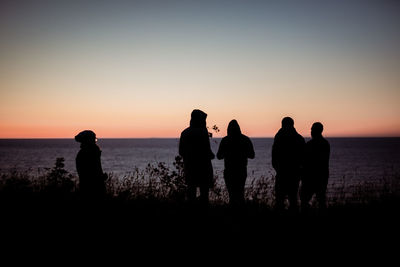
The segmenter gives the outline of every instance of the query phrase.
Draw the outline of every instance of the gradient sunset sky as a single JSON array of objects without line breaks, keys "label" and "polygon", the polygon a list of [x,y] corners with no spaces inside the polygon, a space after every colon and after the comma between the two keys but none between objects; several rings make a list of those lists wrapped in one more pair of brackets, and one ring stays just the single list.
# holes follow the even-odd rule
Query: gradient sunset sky
[{"label": "gradient sunset sky", "polygon": [[312,122],[319,121],[325,125],[325,136],[400,136],[400,1],[126,1],[0,1],[0,138],[73,138],[80,130],[91,129],[100,137],[179,137],[181,131],[188,126],[192,109],[201,109],[207,113],[209,127],[215,124],[222,130],[217,136],[224,136],[230,119],[237,119],[244,133],[252,137],[271,137],[276,133],[284,116],[291,116],[299,133],[309,137]]}]

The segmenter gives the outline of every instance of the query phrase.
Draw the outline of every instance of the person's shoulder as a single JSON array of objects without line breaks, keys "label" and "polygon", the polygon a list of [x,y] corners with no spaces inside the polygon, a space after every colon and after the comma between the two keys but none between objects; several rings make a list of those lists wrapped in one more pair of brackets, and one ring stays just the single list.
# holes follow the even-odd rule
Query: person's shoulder
[{"label": "person's shoulder", "polygon": [[93,153],[90,149],[86,148],[81,148],[78,152],[76,158],[78,160],[84,160],[85,158],[89,158]]},{"label": "person's shoulder", "polygon": [[228,141],[229,140],[228,136],[224,136],[226,137],[221,138],[220,144],[218,145],[222,146],[225,145]]},{"label": "person's shoulder", "polygon": [[274,140],[279,139],[282,135],[282,129],[278,130],[276,134],[274,136]]},{"label": "person's shoulder", "polygon": [[301,134],[297,133],[297,137],[299,140],[300,141],[303,143],[305,143],[305,139]]},{"label": "person's shoulder", "polygon": [[326,146],[330,146],[330,145],[329,141],[325,138],[323,136],[322,140],[324,141],[322,141]]},{"label": "person's shoulder", "polygon": [[230,138],[227,136],[221,138],[221,143],[224,142],[225,142]]},{"label": "person's shoulder", "polygon": [[316,142],[316,143],[320,144],[329,145],[329,143],[327,139],[322,136],[317,139],[311,139],[310,141]]},{"label": "person's shoulder", "polygon": [[93,157],[101,155],[101,150],[99,146],[95,144],[95,145],[90,146],[85,152],[85,156],[86,155],[89,157]]},{"label": "person's shoulder", "polygon": [[183,133],[190,131],[192,128],[190,127],[185,128],[182,132]]},{"label": "person's shoulder", "polygon": [[247,135],[243,134],[241,134],[241,137],[246,139],[250,139]]},{"label": "person's shoulder", "polygon": [[181,132],[181,137],[189,133],[190,131],[190,127],[188,127]]},{"label": "person's shoulder", "polygon": [[241,136],[243,137],[241,138],[247,142],[251,142],[251,139],[246,135],[242,134]]},{"label": "person's shoulder", "polygon": [[321,138],[315,139],[313,138],[309,140],[306,144],[312,146],[310,145],[321,146],[330,146],[329,142],[324,138],[323,137]]}]

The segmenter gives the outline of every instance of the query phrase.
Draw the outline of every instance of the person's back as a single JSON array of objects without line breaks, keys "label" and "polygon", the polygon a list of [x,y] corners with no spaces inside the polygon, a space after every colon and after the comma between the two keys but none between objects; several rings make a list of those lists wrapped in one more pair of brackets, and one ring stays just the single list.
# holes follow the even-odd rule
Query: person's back
[{"label": "person's back", "polygon": [[305,173],[313,177],[322,177],[326,178],[329,177],[329,168],[330,146],[329,142],[325,138],[321,136],[321,137],[313,139],[307,142],[306,146],[305,155],[305,161],[304,163]]},{"label": "person's back", "polygon": [[250,139],[245,135],[242,134],[236,120],[232,120],[228,127],[228,135],[222,139],[219,148],[217,155],[217,159],[224,159],[225,170],[232,172],[241,171],[246,171],[247,164],[248,162],[248,158],[252,159],[255,155],[252,143]]},{"label": "person's back", "polygon": [[179,149],[179,153],[182,157],[187,168],[188,167],[194,171],[201,171],[202,168],[205,162],[208,162],[210,159],[210,147],[208,133],[205,127],[188,127],[181,133]]},{"label": "person's back", "polygon": [[244,202],[244,189],[247,176],[247,168],[248,158],[254,158],[255,156],[254,149],[251,140],[246,136],[242,134],[239,126],[236,120],[232,120],[228,126],[227,136],[222,139],[218,150],[217,157],[219,159],[224,159],[224,178],[226,186],[228,190],[230,205],[235,206],[242,205]]},{"label": "person's back", "polygon": [[304,151],[304,147],[305,143],[304,139],[301,135],[296,132],[294,128],[285,129],[281,128],[275,136],[272,151],[272,164],[275,170],[279,172],[297,173],[300,169],[302,164],[302,158]]},{"label": "person's back", "polygon": [[315,193],[320,208],[326,208],[326,191],[328,182],[329,174],[330,143],[322,136],[323,126],[321,123],[317,122],[312,125],[311,133],[312,139],[306,143],[304,166],[304,174],[302,178],[301,198],[302,208],[303,210],[307,210],[309,206],[309,202]]},{"label": "person's back", "polygon": [[209,188],[213,186],[213,170],[211,160],[215,157],[211,150],[208,132],[206,126],[206,120],[207,114],[200,110],[193,110],[191,116],[190,127],[186,128],[181,134],[179,144],[179,153],[181,157],[182,155],[184,166],[185,180],[188,187],[188,197],[189,201],[193,201],[196,197],[196,188],[200,186],[200,199],[203,204],[208,204],[208,196]]},{"label": "person's back", "polygon": [[272,148],[272,165],[276,172],[275,183],[275,188],[276,206],[277,210],[282,210],[284,207],[284,202],[285,196],[288,196],[289,202],[289,206],[293,211],[297,211],[297,197],[303,160],[305,145],[305,139],[299,134],[298,134],[294,127],[294,123],[293,119],[289,117],[285,117],[282,121],[282,127],[275,136]]}]

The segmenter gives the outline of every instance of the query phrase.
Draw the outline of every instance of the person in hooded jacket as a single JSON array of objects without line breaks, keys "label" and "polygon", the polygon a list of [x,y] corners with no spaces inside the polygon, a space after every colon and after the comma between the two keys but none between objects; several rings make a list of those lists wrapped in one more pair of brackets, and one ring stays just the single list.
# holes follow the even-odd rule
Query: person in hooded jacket
[{"label": "person in hooded jacket", "polygon": [[272,165],[276,172],[275,183],[275,202],[276,208],[279,212],[284,209],[284,201],[287,196],[289,203],[289,209],[296,212],[298,209],[298,191],[302,169],[305,145],[305,139],[298,133],[294,127],[294,123],[293,119],[289,117],[282,118],[282,126],[275,136],[272,148]]},{"label": "person in hooded jacket", "polygon": [[80,149],[76,157],[76,166],[79,178],[79,190],[80,194],[84,200],[89,201],[98,201],[102,199],[105,195],[106,188],[105,185],[105,181],[107,178],[107,174],[103,172],[101,161],[101,151],[96,142],[96,136],[94,132],[90,130],[86,130],[81,132],[75,136],[75,140],[81,144]]},{"label": "person in hooded jacket", "polygon": [[193,203],[196,197],[197,188],[200,188],[200,204],[207,206],[209,201],[209,190],[214,184],[214,180],[213,169],[211,161],[215,156],[211,149],[210,145],[209,134],[206,125],[207,114],[200,110],[196,109],[191,112],[190,126],[181,133],[179,144],[179,155],[183,158],[185,179],[187,187],[187,196],[189,202]]},{"label": "person in hooded jacket", "polygon": [[252,142],[246,135],[242,134],[239,124],[236,120],[231,120],[227,129],[227,136],[221,140],[217,154],[217,159],[224,159],[224,179],[229,196],[229,203],[231,207],[239,207],[243,205],[245,200],[244,195],[244,191],[247,174],[247,170],[248,158],[254,159],[255,154]]}]

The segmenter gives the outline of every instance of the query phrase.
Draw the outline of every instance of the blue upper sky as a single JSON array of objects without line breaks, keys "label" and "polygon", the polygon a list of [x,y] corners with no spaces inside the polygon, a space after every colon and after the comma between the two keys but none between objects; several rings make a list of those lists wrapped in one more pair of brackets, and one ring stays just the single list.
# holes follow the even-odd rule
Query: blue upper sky
[{"label": "blue upper sky", "polygon": [[[87,125],[100,129],[107,136],[173,136],[187,123],[186,115],[195,107],[208,111],[210,121],[223,127],[234,117],[242,121],[252,136],[271,136],[283,115],[294,116],[301,130],[307,131],[313,121],[320,120],[328,123],[327,132],[332,135],[399,135],[400,65],[400,1],[148,1],[142,1],[1,1],[0,6],[0,107],[0,119],[8,130],[4,130],[4,136],[22,136],[26,133],[45,137],[68,136],[76,129]],[[165,120],[177,122],[164,126]],[[127,127],[127,121],[136,126]],[[110,124],[115,131],[109,132]],[[120,118],[120,125],[115,119]]]}]

